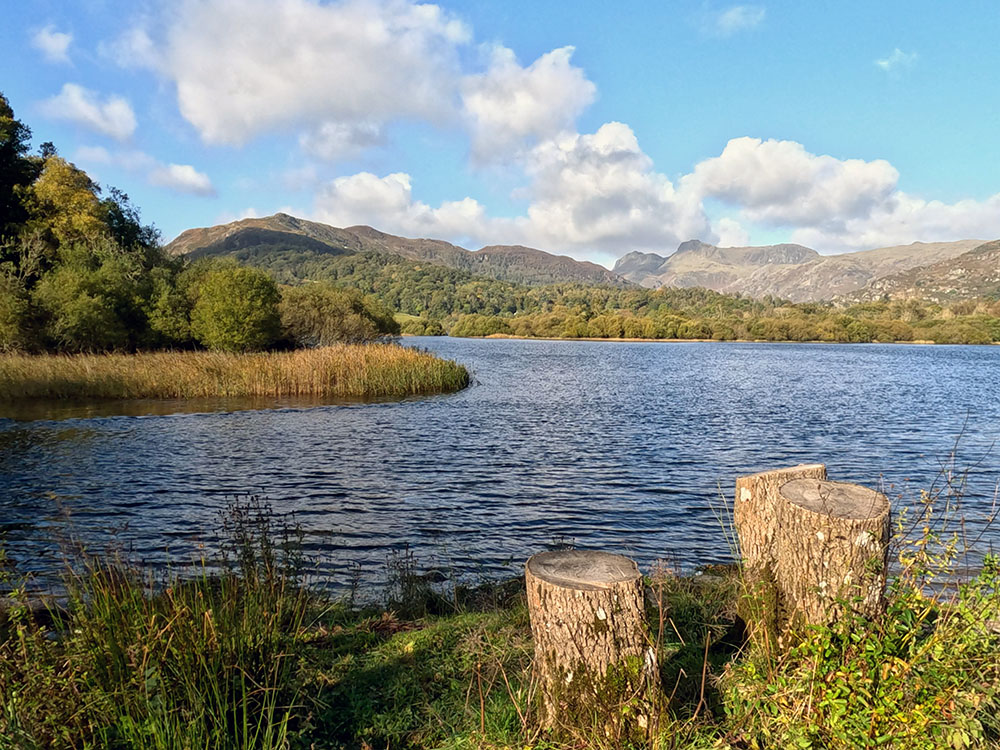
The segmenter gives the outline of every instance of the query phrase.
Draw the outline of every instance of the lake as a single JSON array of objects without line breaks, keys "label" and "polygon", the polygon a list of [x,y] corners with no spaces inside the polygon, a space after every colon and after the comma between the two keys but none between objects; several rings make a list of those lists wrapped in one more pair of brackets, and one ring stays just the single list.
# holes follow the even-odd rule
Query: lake
[{"label": "lake", "polygon": [[530,554],[561,543],[628,553],[645,566],[660,558],[682,568],[731,559],[723,515],[737,475],[802,462],[825,462],[832,478],[883,488],[898,505],[919,496],[920,489],[940,485],[943,466],[969,472],[964,510],[974,530],[989,510],[1000,474],[1000,347],[722,343],[640,343],[412,338],[403,340],[469,366],[475,385],[457,394],[385,403],[322,405],[289,402],[267,410],[258,403],[135,404],[131,405],[36,405],[27,411],[8,408],[0,422],[0,526],[9,553],[22,569],[46,575],[61,566],[59,539],[72,535],[97,548],[112,540],[153,565],[213,551],[219,514],[232,494],[267,495],[278,513],[293,512],[306,533],[306,543],[338,587],[358,574],[365,585],[383,580],[386,555],[407,545],[420,561],[474,576],[513,574]]}]

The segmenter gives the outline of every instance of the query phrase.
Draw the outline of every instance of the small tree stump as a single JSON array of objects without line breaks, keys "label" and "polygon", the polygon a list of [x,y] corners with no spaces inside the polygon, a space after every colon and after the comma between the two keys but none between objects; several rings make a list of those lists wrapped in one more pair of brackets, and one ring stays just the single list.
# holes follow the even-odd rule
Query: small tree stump
[{"label": "small tree stump", "polygon": [[784,630],[806,624],[826,625],[838,620],[848,609],[871,619],[883,613],[890,530],[890,505],[885,495],[858,485],[814,479],[797,479],[781,485],[778,495],[778,527],[775,536],[775,577],[780,606],[780,620]]},{"label": "small tree stump", "polygon": [[655,652],[651,647],[644,616],[643,582],[636,563],[627,557],[596,551],[555,551],[533,555],[526,564],[527,601],[535,649],[535,668],[541,693],[542,725],[548,728],[559,726],[582,730],[597,724],[615,736],[644,735],[650,728],[655,691],[659,683]]},{"label": "small tree stump", "polygon": [[734,522],[740,545],[740,551],[745,570],[755,578],[765,572],[769,575],[774,565],[774,535],[777,522],[777,499],[778,489],[783,483],[798,479],[814,479],[825,480],[827,476],[825,464],[803,464],[792,467],[767,471],[737,478],[735,487]]}]

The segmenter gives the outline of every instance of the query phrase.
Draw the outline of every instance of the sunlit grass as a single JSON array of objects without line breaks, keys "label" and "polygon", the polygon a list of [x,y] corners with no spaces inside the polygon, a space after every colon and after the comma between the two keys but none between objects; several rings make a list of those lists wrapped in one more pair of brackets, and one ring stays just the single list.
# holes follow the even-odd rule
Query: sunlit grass
[{"label": "sunlit grass", "polygon": [[463,366],[415,349],[386,344],[342,345],[289,352],[243,353],[200,352],[166,352],[131,354],[73,355],[0,355],[0,400],[89,398],[114,399],[236,397],[392,397],[457,391],[469,384],[469,374]]}]

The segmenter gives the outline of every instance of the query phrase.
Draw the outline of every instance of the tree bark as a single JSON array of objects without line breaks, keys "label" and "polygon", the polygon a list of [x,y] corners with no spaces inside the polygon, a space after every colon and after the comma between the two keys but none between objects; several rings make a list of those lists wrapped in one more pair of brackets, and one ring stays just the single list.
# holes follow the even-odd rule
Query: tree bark
[{"label": "tree bark", "polygon": [[778,527],[774,537],[775,575],[779,604],[779,619],[782,630],[796,629],[806,624],[829,625],[849,611],[870,618],[877,618],[884,610],[884,591],[887,573],[890,526],[890,505],[885,495],[858,485],[814,479],[797,479],[781,485],[778,494]]},{"label": "tree bark", "polygon": [[786,482],[798,479],[827,479],[826,468],[824,464],[803,464],[792,467],[766,471],[737,478],[735,490],[734,521],[740,545],[740,551],[745,570],[756,578],[762,574],[769,575],[774,565],[774,535],[777,522],[777,500],[778,488]]},{"label": "tree bark", "polygon": [[600,725],[610,737],[646,737],[652,729],[659,680],[655,652],[651,647],[644,616],[643,582],[636,563],[623,556],[594,551],[560,551],[537,554],[528,560],[525,573],[529,614],[535,646],[535,668],[541,695],[542,726],[582,731]]}]

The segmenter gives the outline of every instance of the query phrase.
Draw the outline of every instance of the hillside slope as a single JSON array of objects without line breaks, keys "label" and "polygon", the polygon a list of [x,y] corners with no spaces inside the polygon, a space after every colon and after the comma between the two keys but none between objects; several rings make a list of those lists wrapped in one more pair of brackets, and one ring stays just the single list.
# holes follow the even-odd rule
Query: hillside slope
[{"label": "hillside slope", "polygon": [[525,284],[576,283],[627,286],[628,282],[600,265],[521,246],[488,246],[474,252],[441,240],[405,238],[385,233],[368,226],[339,228],[278,213],[270,217],[246,219],[222,225],[187,230],[166,246],[169,253],[196,258],[264,248],[273,253],[283,247],[298,250],[308,250],[321,254],[364,253],[369,252],[396,255],[409,260],[444,266],[499,280]]},{"label": "hillside slope", "polygon": [[849,301],[872,301],[885,298],[894,299],[925,299],[940,303],[980,297],[1000,298],[1000,240],[981,244],[970,251],[955,257],[873,280],[862,289],[845,296]]},{"label": "hillside slope", "polygon": [[667,257],[651,253],[629,253],[616,263],[614,271],[628,280],[653,288],[664,285],[683,286],[703,286],[721,292],[745,294],[754,297],[772,295],[796,301],[815,301],[844,295],[864,287],[875,279],[907,271],[913,268],[953,258],[982,244],[981,239],[939,243],[916,243],[824,257],[810,248],[792,244],[752,247],[722,248],[692,240],[681,244],[675,253]]}]

